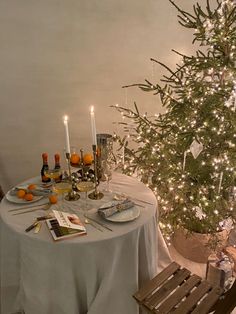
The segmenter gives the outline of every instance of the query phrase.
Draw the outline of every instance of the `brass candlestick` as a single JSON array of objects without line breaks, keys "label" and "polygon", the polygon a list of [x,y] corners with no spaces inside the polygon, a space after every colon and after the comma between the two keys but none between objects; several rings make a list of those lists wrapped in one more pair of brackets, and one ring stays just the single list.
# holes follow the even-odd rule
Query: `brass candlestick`
[{"label": "brass candlestick", "polygon": [[98,200],[102,198],[103,198],[104,194],[98,191],[98,184],[97,180],[98,176],[97,171],[97,147],[96,145],[92,145],[94,161],[94,176],[95,186],[95,190],[87,196],[89,197],[89,198],[94,200]]},{"label": "brass candlestick", "polygon": [[83,153],[83,149],[80,149],[81,159],[80,166],[81,164],[81,176],[83,181],[84,179],[84,174],[85,170],[84,167],[84,163],[83,158],[84,160]]},{"label": "brass candlestick", "polygon": [[71,183],[72,190],[69,192],[68,193],[65,197],[66,200],[69,201],[77,201],[80,197],[80,195],[74,190],[72,177],[71,174],[70,157],[70,153],[66,153],[67,164],[68,164],[69,179]]}]

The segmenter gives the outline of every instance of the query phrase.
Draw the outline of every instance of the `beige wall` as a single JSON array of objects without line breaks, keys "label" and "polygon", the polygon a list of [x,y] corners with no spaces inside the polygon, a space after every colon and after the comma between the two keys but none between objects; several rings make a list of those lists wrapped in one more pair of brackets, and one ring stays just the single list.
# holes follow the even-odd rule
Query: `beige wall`
[{"label": "beige wall", "polygon": [[[143,82],[145,78],[152,79],[152,65],[149,60],[152,56],[173,67],[178,59],[171,51],[172,47],[186,54],[192,50],[191,34],[178,25],[176,11],[167,0],[4,0],[0,1],[0,104],[1,108],[0,125],[0,182],[5,190],[25,179],[39,174],[41,166],[41,152],[49,152],[51,165],[54,152],[62,152],[64,145],[64,132],[62,117],[65,113],[70,116],[69,126],[72,145],[88,150],[91,146],[91,137],[89,115],[89,105],[95,104],[97,131],[111,133],[118,128],[113,123],[121,116],[108,106],[118,103],[122,105],[125,101],[125,94],[122,85],[138,82]],[[143,111],[154,112],[160,111],[158,99],[132,88],[128,90],[128,103],[132,104],[134,100]],[[188,10],[192,8],[193,1],[187,0],[175,1]],[[155,66],[154,73],[155,80],[159,78],[161,69]]]}]

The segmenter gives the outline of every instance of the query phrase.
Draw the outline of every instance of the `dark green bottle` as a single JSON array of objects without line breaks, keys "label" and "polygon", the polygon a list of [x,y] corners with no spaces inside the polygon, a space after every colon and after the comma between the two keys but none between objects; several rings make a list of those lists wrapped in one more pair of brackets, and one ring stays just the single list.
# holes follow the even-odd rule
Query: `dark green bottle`
[{"label": "dark green bottle", "polygon": [[42,155],[43,163],[41,170],[41,178],[43,183],[47,183],[51,181],[51,179],[45,176],[44,171],[49,168],[48,163],[48,155],[47,153],[43,153]]}]

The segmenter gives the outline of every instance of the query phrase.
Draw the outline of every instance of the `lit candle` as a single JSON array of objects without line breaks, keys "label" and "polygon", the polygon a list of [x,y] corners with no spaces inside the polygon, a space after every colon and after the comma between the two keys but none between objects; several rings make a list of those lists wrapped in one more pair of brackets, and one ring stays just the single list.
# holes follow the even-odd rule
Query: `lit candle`
[{"label": "lit candle", "polygon": [[92,139],[92,144],[97,146],[96,130],[95,117],[94,108],[92,105],[90,108],[91,123]]},{"label": "lit candle", "polygon": [[68,116],[64,116],[63,120],[64,119],[65,132],[66,146],[66,153],[69,153],[70,155],[70,144],[69,137],[68,122]]}]

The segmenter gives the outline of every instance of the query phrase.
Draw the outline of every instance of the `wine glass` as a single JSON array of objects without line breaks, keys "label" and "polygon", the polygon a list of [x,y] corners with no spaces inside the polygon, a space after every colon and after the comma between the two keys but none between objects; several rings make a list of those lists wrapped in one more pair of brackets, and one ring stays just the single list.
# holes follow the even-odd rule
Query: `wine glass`
[{"label": "wine glass", "polygon": [[44,175],[48,178],[52,179],[52,183],[54,179],[59,178],[62,173],[61,169],[56,169],[46,168],[44,171]]},{"label": "wine glass", "polygon": [[104,161],[102,167],[103,171],[103,175],[106,180],[106,188],[103,190],[110,193],[112,193],[112,191],[110,187],[110,182],[112,178],[112,174],[114,167],[115,166],[113,161],[111,160],[106,160],[108,161]]},{"label": "wine glass", "polygon": [[81,181],[77,183],[77,189],[81,192],[85,192],[85,204],[84,209],[87,210],[88,208],[88,192],[94,189],[94,183],[91,181]]},{"label": "wine glass", "polygon": [[61,176],[62,172],[61,169],[56,169],[46,168],[44,171],[44,173],[45,177],[50,178],[52,183],[52,190],[54,187],[55,183],[55,179],[57,179]]},{"label": "wine glass", "polygon": [[110,188],[110,181],[112,178],[112,170],[106,162],[105,168],[104,166],[103,171],[104,177],[106,180],[106,189],[105,187],[104,191],[109,192],[111,193],[112,191]]},{"label": "wine glass", "polygon": [[54,190],[57,194],[61,195],[61,206],[64,210],[64,197],[65,193],[70,193],[72,189],[71,183],[67,182],[59,182],[54,185]]}]

